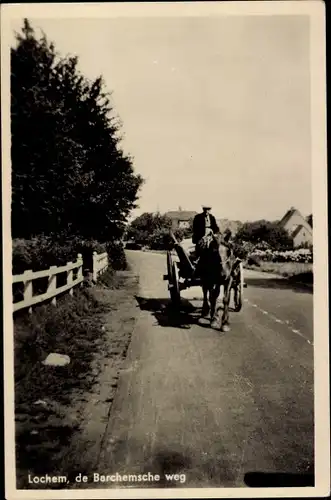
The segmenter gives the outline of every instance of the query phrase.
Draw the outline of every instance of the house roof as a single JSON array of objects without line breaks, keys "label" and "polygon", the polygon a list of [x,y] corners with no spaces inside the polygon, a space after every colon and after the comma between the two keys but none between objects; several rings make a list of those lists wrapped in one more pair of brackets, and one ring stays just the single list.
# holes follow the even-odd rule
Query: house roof
[{"label": "house roof", "polygon": [[310,232],[309,230],[306,226],[300,225],[294,230],[294,231],[292,235],[292,238],[295,238],[302,230],[306,230],[307,231],[311,234],[311,230]]},{"label": "house roof", "polygon": [[194,217],[197,213],[198,212],[192,211],[186,211],[182,210],[184,211],[170,211],[166,213],[167,216],[172,219],[179,220],[187,221]]},{"label": "house roof", "polygon": [[303,223],[298,225],[294,231],[292,235],[292,237],[294,237],[300,232],[302,228],[304,228],[311,233],[312,233],[312,229],[309,223],[302,215],[298,210],[293,207],[291,207],[291,208],[284,216],[279,223],[282,227],[285,227],[286,225],[290,220],[293,215],[297,215],[301,218]]},{"label": "house roof", "polygon": [[304,227],[303,225],[298,225],[300,226],[297,226],[292,235],[293,238],[297,236]]},{"label": "house roof", "polygon": [[293,215],[296,214],[302,217],[299,211],[293,207],[291,207],[280,221],[279,223],[281,226],[285,226],[289,220],[290,220]]}]

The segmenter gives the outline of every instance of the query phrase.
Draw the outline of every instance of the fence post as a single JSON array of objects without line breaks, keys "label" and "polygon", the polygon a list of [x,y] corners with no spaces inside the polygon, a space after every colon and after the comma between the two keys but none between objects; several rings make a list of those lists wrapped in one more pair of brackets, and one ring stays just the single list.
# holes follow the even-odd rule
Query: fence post
[{"label": "fence post", "polygon": [[[76,278],[77,280],[83,277],[83,261],[82,254],[78,253],[77,258],[77,262],[78,266],[77,269],[77,273]],[[80,285],[81,287],[81,282]]]},{"label": "fence post", "polygon": [[109,254],[105,253],[104,260],[104,267],[103,272],[107,272],[106,271],[108,267],[108,255]]},{"label": "fence post", "polygon": [[[73,281],[73,269],[71,269],[67,271],[67,285],[72,285]],[[73,293],[73,288],[74,287],[70,288],[69,293],[72,297]],[[68,262],[67,265],[70,266],[72,265],[72,262]]]},{"label": "fence post", "polygon": [[93,281],[96,282],[98,277],[98,256],[96,251],[93,251],[93,267],[92,271],[93,277]]},{"label": "fence post", "polygon": [[[30,279],[27,279],[23,281],[24,289],[23,294],[23,298],[24,302],[31,300],[33,297],[33,279],[31,279],[31,276],[32,272],[31,270],[27,270],[23,273],[23,277],[25,274],[28,277],[30,274]],[[31,314],[32,312],[32,307],[30,306],[27,311]]]},{"label": "fence post", "polygon": [[[56,281],[57,277],[57,275],[56,274],[52,274],[52,270],[58,269],[57,268],[57,266],[52,266],[48,269],[50,269],[50,275],[48,281],[48,283],[47,294],[51,295],[56,291],[57,285]],[[53,297],[51,301],[52,305],[56,305],[56,297]]]}]

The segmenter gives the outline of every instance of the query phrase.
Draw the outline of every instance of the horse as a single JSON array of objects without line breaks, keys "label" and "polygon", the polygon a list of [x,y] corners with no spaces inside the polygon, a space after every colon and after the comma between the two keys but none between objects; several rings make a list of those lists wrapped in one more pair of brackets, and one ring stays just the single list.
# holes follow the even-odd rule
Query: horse
[{"label": "horse", "polygon": [[[203,305],[200,319],[206,318],[210,312],[210,324],[212,328],[226,332],[230,330],[229,317],[229,306],[231,289],[233,278],[233,272],[237,259],[233,252],[232,247],[229,241],[230,235],[225,236],[211,233],[205,236],[199,241],[198,245],[200,257],[199,262],[199,273],[203,294]],[[222,284],[224,288],[223,303],[223,314],[221,320],[221,327],[219,324],[219,308],[216,307]]]}]

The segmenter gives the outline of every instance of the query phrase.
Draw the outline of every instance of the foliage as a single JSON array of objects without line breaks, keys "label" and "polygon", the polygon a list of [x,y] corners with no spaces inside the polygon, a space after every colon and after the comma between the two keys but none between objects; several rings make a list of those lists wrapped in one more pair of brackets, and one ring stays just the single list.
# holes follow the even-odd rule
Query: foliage
[{"label": "foliage", "polygon": [[179,242],[180,242],[184,239],[188,238],[192,235],[192,231],[188,228],[178,228],[174,231],[174,235]]},{"label": "foliage", "polygon": [[110,242],[102,244],[94,240],[90,240],[72,237],[63,241],[59,240],[56,241],[50,236],[41,235],[30,240],[18,239],[13,239],[12,254],[12,264],[13,274],[20,274],[29,269],[35,271],[43,270],[47,269],[51,266],[60,266],[65,265],[69,262],[76,261],[78,253],[82,254],[83,260],[83,268],[92,270],[92,256],[93,252],[102,253],[107,251],[110,265],[113,270],[120,270],[126,269],[126,260],[123,246],[121,242]]},{"label": "foliage", "polygon": [[120,148],[119,126],[113,115],[114,111],[110,104],[110,96],[101,77],[91,83],[78,71],[78,57],[58,57],[53,44],[48,42],[45,35],[38,40],[29,22],[25,19],[22,33],[16,36],[17,46],[11,50],[11,121],[12,143],[12,237],[32,239],[36,235],[62,234],[79,236],[83,238],[102,241],[119,238],[122,234],[127,216],[134,207],[142,180],[133,170],[132,159],[124,154]]},{"label": "foliage", "polygon": [[181,241],[182,239],[191,238],[193,233],[193,219],[195,218],[190,218],[188,222],[188,227],[185,227],[177,228],[175,231],[176,238],[180,240]]},{"label": "foliage", "polygon": [[271,247],[278,250],[289,249],[293,248],[293,242],[286,230],[277,223],[264,220],[257,221],[244,223],[236,235],[236,242],[248,242],[254,244],[254,245],[259,244],[266,247]]},{"label": "foliage", "polygon": [[243,260],[245,260],[248,256],[248,249],[243,245],[241,245],[236,242],[235,241],[232,245],[233,249],[233,252],[235,256]]},{"label": "foliage", "polygon": [[256,249],[249,257],[257,259],[261,261],[276,262],[286,262],[309,263],[313,263],[313,253],[308,249],[300,248],[302,249],[283,251],[279,251],[267,249],[268,250],[260,250]]},{"label": "foliage", "polygon": [[153,249],[154,250],[162,250],[168,248],[170,244],[171,246],[172,240],[169,231],[169,230],[162,228],[160,229],[156,229],[150,236],[147,243],[148,243],[149,248]]},{"label": "foliage", "polygon": [[311,214],[307,216],[306,219],[310,226],[313,228],[313,215]]},{"label": "foliage", "polygon": [[127,240],[133,240],[137,243],[144,244],[148,245],[150,241],[153,234],[157,235],[161,235],[162,231],[167,231],[169,234],[172,224],[171,219],[165,215],[151,213],[146,212],[141,215],[134,220],[132,222],[127,229],[126,236]]},{"label": "foliage", "polygon": [[[128,227],[126,233],[126,237],[129,241],[128,246],[133,245],[138,245],[147,246],[155,250],[160,250],[168,248],[173,242],[169,232],[172,230],[172,220],[167,215],[158,213],[150,213],[146,212],[135,219]],[[172,231],[178,241],[181,241],[185,238],[191,235],[192,229],[192,222],[188,228],[178,228]]]},{"label": "foliage", "polygon": [[18,239],[13,239],[12,250],[12,264],[13,274],[20,274],[29,269],[36,271],[47,269],[51,266],[58,266],[65,265],[69,262],[76,261],[78,252],[82,254],[85,268],[92,269],[92,255],[93,251],[100,253],[107,251],[105,245],[93,240],[86,240],[73,237],[64,241],[58,240],[56,241],[50,236],[41,235],[30,240]]},{"label": "foliage", "polygon": [[114,270],[123,270],[127,269],[127,263],[123,245],[122,242],[117,242],[111,241],[107,243],[106,248],[108,255],[110,267]]}]

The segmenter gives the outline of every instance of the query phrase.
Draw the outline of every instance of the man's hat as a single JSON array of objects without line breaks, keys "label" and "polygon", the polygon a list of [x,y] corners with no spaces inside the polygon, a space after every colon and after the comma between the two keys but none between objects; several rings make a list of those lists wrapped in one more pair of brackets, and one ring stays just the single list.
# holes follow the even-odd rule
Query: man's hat
[{"label": "man's hat", "polygon": [[204,209],[209,209],[209,211],[212,207],[211,208],[210,204],[203,204],[202,207]]}]

